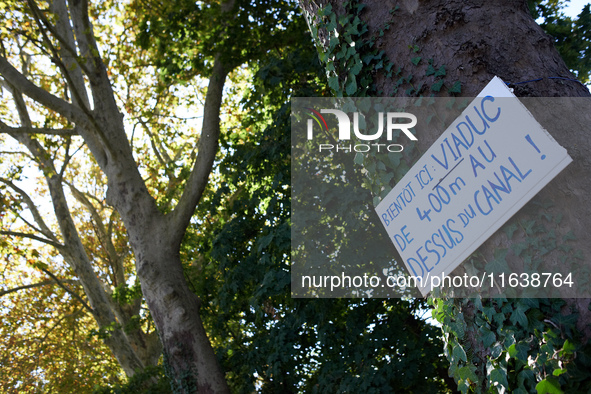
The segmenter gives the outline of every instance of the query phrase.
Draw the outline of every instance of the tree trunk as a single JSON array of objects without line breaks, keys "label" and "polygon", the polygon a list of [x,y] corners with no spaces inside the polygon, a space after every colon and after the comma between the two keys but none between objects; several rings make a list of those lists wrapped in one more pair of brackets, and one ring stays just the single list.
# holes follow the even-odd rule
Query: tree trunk
[{"label": "tree trunk", "polygon": [[[138,263],[140,267],[138,273],[142,279],[142,289],[155,323],[159,331],[164,350],[164,360],[167,373],[179,391],[185,393],[225,393],[229,391],[217,359],[204,328],[199,314],[200,300],[188,287],[184,278],[181,262],[176,251],[171,248],[167,237],[161,237],[159,242],[150,242],[150,246],[146,247]],[[153,234],[158,237],[163,234]]]},{"label": "tree trunk", "polygon": [[[397,67],[413,71],[413,82],[430,82],[434,78],[423,76],[428,64],[425,60],[417,66],[411,64],[411,59],[417,55],[410,49],[416,45],[424,60],[432,57],[435,65],[446,65],[447,80],[462,82],[462,97],[473,97],[496,75],[505,81],[514,83],[548,77],[561,77],[574,78],[553,45],[552,38],[543,32],[530,15],[526,2],[521,0],[486,1],[482,0],[469,2],[448,0],[425,1],[411,0],[394,1],[367,0],[360,2],[366,6],[359,17],[367,24],[369,37],[376,37],[376,47],[385,51],[387,58]],[[547,79],[518,89],[517,96],[556,97],[590,96],[588,89],[579,82],[558,82]],[[337,16],[347,13],[344,0],[314,1],[301,0],[300,4],[310,17],[317,14],[319,8],[331,5]],[[398,88],[398,93],[394,93],[394,81],[384,77],[386,72],[377,72],[374,82],[379,96],[404,96],[404,90]],[[325,45],[326,35],[319,34],[318,39]],[[386,32],[380,37],[380,30]]]},{"label": "tree trunk", "polygon": [[[445,80],[448,87],[455,81],[461,81],[462,97],[475,97],[495,75],[507,82],[514,84],[524,81],[536,81],[515,86],[515,95],[523,97],[590,97],[589,90],[572,75],[554,47],[551,40],[533,20],[525,2],[521,0],[503,1],[477,1],[469,2],[444,0],[436,1],[368,1],[360,16],[367,24],[369,37],[378,37],[388,24],[392,26],[388,32],[376,40],[376,47],[384,50],[386,56],[396,70],[400,66],[402,76],[412,74],[412,82],[397,86],[395,77],[387,78],[384,69],[374,73],[374,91],[383,96],[402,96],[409,85],[416,87],[411,94],[428,96],[434,93],[429,88],[435,80],[433,76],[425,76],[429,58],[436,68],[444,65],[447,74]],[[560,236],[572,230],[577,238],[576,248],[591,257],[591,232],[587,231],[591,223],[591,181],[586,171],[591,165],[591,160],[587,154],[591,146],[585,127],[591,123],[591,114],[576,108],[545,108],[545,113],[535,114],[543,126],[553,118],[572,119],[574,123],[553,131],[552,135],[568,152],[574,161],[539,193],[539,199],[553,201],[552,211],[564,215],[565,219],[555,228]],[[311,15],[316,15],[318,9],[330,4],[338,17],[348,11],[345,6],[346,1],[328,1],[318,5],[314,2],[301,1],[301,6]],[[498,232],[478,250],[489,257],[494,250],[511,244],[502,233]],[[434,129],[427,130],[419,136],[419,146],[423,152],[439,137]],[[322,46],[328,45],[326,32],[320,31],[317,38]],[[416,65],[411,61],[419,56],[424,60]]]},{"label": "tree trunk", "polygon": [[[162,342],[167,372],[177,390],[183,393],[229,393],[225,378],[204,328],[199,313],[200,299],[188,289],[179,255],[181,242],[194,210],[205,188],[217,150],[220,131],[219,118],[223,89],[227,72],[216,58],[206,97],[202,130],[198,148],[198,156],[180,201],[172,212],[166,215],[161,214],[141,179],[135,165],[121,173],[121,162],[132,158],[131,153],[125,155],[112,167],[106,166],[109,183],[107,198],[120,214],[128,230],[130,243],[135,255],[137,272],[142,286],[142,292],[147,302]],[[111,126],[115,129],[123,127],[119,119]],[[114,120],[104,118],[105,125]],[[129,147],[125,139],[125,148]]]},{"label": "tree trunk", "polygon": [[[553,45],[552,38],[545,34],[530,15],[526,1],[520,0],[487,1],[425,0],[365,0],[357,1],[330,0],[316,1],[300,0],[300,4],[307,14],[320,54],[326,51],[334,34],[326,29],[327,24],[332,29],[329,15],[321,10],[330,5],[337,21],[345,14],[358,12],[359,18],[366,23],[368,30],[363,38],[368,42],[375,39],[375,49],[383,50],[384,56],[400,73],[394,78],[383,66],[372,70],[373,96],[448,95],[443,88],[438,94],[431,87],[437,79],[426,71],[430,64],[437,68],[445,66],[445,88],[450,88],[455,81],[461,82],[461,96],[474,98],[495,75],[511,84],[517,97],[590,97],[589,90],[575,79]],[[543,189],[536,197],[539,201],[551,201],[554,205],[546,210],[551,216],[564,215],[560,223],[548,223],[547,230],[555,232],[559,241],[572,232],[577,239],[571,244],[588,259],[591,254],[591,201],[591,179],[588,175],[591,161],[587,152],[591,151],[591,141],[587,132],[591,119],[587,101],[586,107],[579,108],[559,106],[534,114],[543,127],[552,118],[573,120],[571,125],[551,130],[552,135],[568,152],[574,161]],[[479,248],[478,253],[491,261],[496,250],[507,248],[507,262],[518,259],[509,246],[520,241],[520,234],[510,240],[503,231],[497,231]],[[470,348],[481,353],[476,359],[485,360],[489,349],[482,345],[475,321],[474,305],[469,303],[464,309],[466,322],[473,335],[469,336]],[[566,303],[580,312],[577,327],[591,337],[588,326],[591,321],[586,299],[568,299]],[[426,149],[440,136],[427,130],[418,136],[421,152]],[[550,253],[545,258],[546,270],[557,273],[562,265],[556,253]],[[528,217],[525,208],[511,219],[515,222]],[[342,81],[347,75],[347,71],[336,68],[335,73]],[[324,59],[320,59],[332,64],[326,70],[330,74],[337,61],[333,59]],[[342,37],[347,28],[337,23],[338,37]],[[366,6],[359,13],[357,3],[362,3]],[[400,83],[399,76],[410,77]]]}]

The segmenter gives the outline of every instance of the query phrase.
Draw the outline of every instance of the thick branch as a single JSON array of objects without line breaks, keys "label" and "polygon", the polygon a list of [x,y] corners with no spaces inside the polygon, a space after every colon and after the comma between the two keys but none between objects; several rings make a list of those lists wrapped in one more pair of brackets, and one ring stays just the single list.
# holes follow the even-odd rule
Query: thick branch
[{"label": "thick branch", "polygon": [[[68,33],[61,29],[57,30],[55,25],[54,27],[45,16],[43,12],[38,8],[34,1],[28,0],[28,3],[35,18],[39,28],[44,36],[45,36],[44,28],[48,30],[52,35],[60,44],[62,56],[73,58],[75,61],[77,55],[74,39],[68,39],[63,35]],[[64,20],[63,15],[55,11],[55,2],[50,3],[59,19]],[[90,70],[81,64],[77,64],[83,69],[85,73],[90,74]],[[53,49],[51,42],[47,42],[51,47]],[[67,9],[65,15],[67,20]],[[65,8],[65,4],[63,4],[64,10]],[[59,9],[59,4],[57,8]],[[69,30],[71,31],[71,26]]]},{"label": "thick branch", "polygon": [[[73,103],[87,113],[91,117],[89,113],[90,106],[81,70],[76,60],[77,56],[73,34],[64,0],[58,0],[51,2],[51,7],[53,11],[58,17],[58,23],[55,27],[49,22],[43,13],[37,6],[33,0],[27,0],[43,38],[44,42],[50,50],[52,55],[50,59],[57,65],[66,81],[72,96]],[[60,50],[56,49],[49,37],[48,37],[46,29],[51,32],[60,44]]]},{"label": "thick branch", "polygon": [[74,54],[66,49],[60,48],[60,54],[65,66],[64,72],[69,74],[72,94],[75,104],[83,108],[90,108],[90,104],[83,77],[81,67],[77,60],[77,54],[75,51],[76,44],[66,5],[65,0],[54,0],[50,3],[52,9],[58,17],[58,21],[56,28],[65,41],[62,44],[74,49]]},{"label": "thick branch", "polygon": [[[26,106],[21,94],[25,94],[38,103],[48,108],[57,112],[76,125],[75,129],[84,139],[87,145],[91,150],[97,162],[101,167],[105,166],[107,161],[104,147],[108,147],[110,144],[102,144],[106,139],[102,133],[95,125],[94,119],[88,115],[81,109],[63,100],[40,88],[31,82],[22,74],[11,65],[4,57],[0,56],[0,73],[3,77],[2,85],[11,91],[21,119],[22,126],[32,128],[31,122],[28,116]],[[13,134],[18,140],[19,133]]]},{"label": "thick branch", "polygon": [[57,112],[73,123],[86,126],[91,129],[89,121],[86,115],[78,108],[56,96],[37,86],[31,82],[15,68],[10,64],[6,58],[0,55],[0,73],[8,83],[9,83],[16,89],[42,105],[52,110]]},{"label": "thick branch", "polygon": [[68,0],[68,4],[76,38],[81,55],[86,59],[88,67],[91,67],[95,72],[98,66],[102,61],[99,55],[99,49],[93,33],[93,27],[88,15],[88,0]]},{"label": "thick branch", "polygon": [[185,229],[206,187],[217,151],[220,131],[220,123],[219,116],[222,100],[223,89],[227,73],[218,55],[214,63],[212,75],[210,79],[205,101],[202,130],[198,145],[198,154],[184,190],[179,202],[171,214],[173,237],[173,242],[180,243],[184,234]]},{"label": "thick branch", "polygon": [[[179,202],[171,214],[170,220],[172,225],[170,227],[173,232],[171,241],[180,244],[195,208],[199,202],[207,184],[217,151],[220,131],[220,121],[219,116],[226,76],[230,70],[221,62],[221,54],[217,53],[215,57],[204,105],[204,113],[201,134],[198,145],[198,154],[184,190]],[[235,0],[226,0],[221,2],[221,11],[230,17],[235,4]]]}]

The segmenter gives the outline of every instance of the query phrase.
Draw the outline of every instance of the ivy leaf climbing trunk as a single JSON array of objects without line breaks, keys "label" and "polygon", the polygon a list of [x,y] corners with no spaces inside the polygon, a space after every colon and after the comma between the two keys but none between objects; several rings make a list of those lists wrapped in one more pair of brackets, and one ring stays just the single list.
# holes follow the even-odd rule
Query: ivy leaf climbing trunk
[{"label": "ivy leaf climbing trunk", "polygon": [[[508,83],[518,97],[590,97],[589,90],[573,76],[554,47],[553,41],[532,18],[526,0],[497,1],[415,0],[386,1],[370,0],[301,0],[300,4],[307,14],[321,60],[325,66],[331,88],[340,96],[476,96],[495,75]],[[534,357],[544,351],[538,346],[551,338],[561,338],[552,344],[558,349],[575,342],[583,349],[585,341],[591,336],[587,326],[591,321],[587,299],[570,298],[562,300],[537,300],[528,302],[521,300],[435,300],[436,311],[448,338],[446,353],[452,362],[451,372],[462,391],[472,390],[479,391],[498,384],[508,389],[534,389],[536,384],[553,384],[559,380],[527,364],[528,355]],[[502,257],[509,263],[525,257],[511,246],[529,241],[529,258],[542,258],[545,271],[559,272],[565,256],[559,249],[577,251],[568,258],[585,263],[591,256],[591,180],[589,176],[591,141],[588,136],[591,114],[587,100],[582,107],[558,105],[537,116],[543,126],[552,118],[570,120],[568,126],[552,129],[552,135],[568,152],[574,161],[536,196],[537,205],[528,204],[509,221],[516,231],[497,231],[476,252],[475,256],[487,262]],[[427,130],[417,137],[423,152],[439,137],[438,132]],[[545,255],[536,249],[536,241],[551,233],[553,245]],[[533,233],[521,224],[544,219],[543,229]],[[511,373],[501,352],[516,360]],[[339,45],[348,48],[341,54],[333,49]],[[530,371],[516,379],[517,373]]]}]

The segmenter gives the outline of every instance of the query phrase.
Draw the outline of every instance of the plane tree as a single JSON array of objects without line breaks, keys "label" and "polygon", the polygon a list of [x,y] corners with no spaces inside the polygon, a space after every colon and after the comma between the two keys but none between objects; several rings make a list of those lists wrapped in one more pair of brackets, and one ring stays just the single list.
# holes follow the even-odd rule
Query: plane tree
[{"label": "plane tree", "polygon": [[[193,74],[204,78],[183,92],[170,86],[157,72],[160,65],[135,46],[134,24],[145,4],[138,2],[133,10],[109,1],[92,3],[60,0],[51,2],[3,2],[0,71],[4,102],[1,127],[2,137],[19,147],[10,150],[3,182],[4,236],[30,240],[30,246],[52,248],[54,252],[29,252],[32,266],[41,272],[38,283],[53,280],[96,321],[97,331],[128,376],[156,362],[162,350],[167,369],[175,386],[189,393],[198,389],[227,393],[227,385],[200,318],[201,299],[187,285],[179,252],[188,225],[208,183],[220,138],[220,111],[227,76],[253,55],[248,47],[261,51],[276,39],[272,31],[282,32],[286,29],[274,26],[283,3],[274,14],[265,6],[257,15],[244,11],[249,2],[200,3],[187,9],[177,5],[179,21],[194,20],[193,30],[203,33],[190,60],[201,64]],[[178,131],[179,116],[170,109],[182,96],[187,101],[203,99],[202,125]],[[22,174],[26,167],[39,170],[39,190],[25,190],[19,180],[34,174]],[[240,33],[249,23],[257,29],[250,35]],[[167,17],[167,10],[154,9],[156,16]],[[74,285],[67,282],[71,275],[78,280]],[[140,285],[146,309],[138,295]]]}]

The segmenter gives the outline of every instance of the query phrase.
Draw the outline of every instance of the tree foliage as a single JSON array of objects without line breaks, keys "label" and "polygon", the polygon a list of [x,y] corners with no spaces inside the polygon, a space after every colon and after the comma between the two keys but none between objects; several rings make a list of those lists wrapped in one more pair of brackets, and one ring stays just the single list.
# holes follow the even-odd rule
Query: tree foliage
[{"label": "tree foliage", "polygon": [[[210,295],[206,320],[215,338],[225,338],[216,343],[232,389],[236,392],[329,392],[337,391],[370,392],[410,391],[419,385],[429,392],[440,392],[446,388],[436,329],[423,321],[416,312],[424,303],[393,300],[355,300],[291,299],[290,294],[290,264],[291,150],[289,97],[326,95],[328,91],[310,37],[303,33],[300,39],[272,51],[251,65],[253,72],[252,88],[243,101],[244,119],[222,143],[228,153],[219,166],[223,184],[197,214],[206,216],[209,231],[193,235],[195,240],[186,245],[199,245],[204,258],[186,269],[196,288]],[[218,282],[204,281],[203,271],[217,276]],[[304,31],[304,19],[299,17],[293,21]]]},{"label": "tree foliage", "polygon": [[568,67],[573,71],[580,81],[586,84],[590,82],[591,68],[591,4],[587,4],[575,19],[565,16],[563,10],[566,4],[557,0],[547,1],[533,0],[529,0],[528,4],[534,18],[541,20],[540,26],[550,35],[554,38],[554,43]]}]

